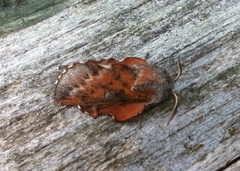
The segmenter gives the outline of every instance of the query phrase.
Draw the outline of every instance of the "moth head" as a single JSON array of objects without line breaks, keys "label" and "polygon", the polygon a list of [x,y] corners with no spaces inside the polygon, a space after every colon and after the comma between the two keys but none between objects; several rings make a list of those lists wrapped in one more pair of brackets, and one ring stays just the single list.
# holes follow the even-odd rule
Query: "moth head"
[{"label": "moth head", "polygon": [[166,69],[162,68],[157,68],[155,72],[156,72],[154,78],[155,76],[155,80],[153,86],[153,87],[156,91],[156,93],[152,100],[151,100],[150,104],[153,103],[158,103],[163,101],[169,98],[172,93],[174,86],[174,80],[173,78]]}]

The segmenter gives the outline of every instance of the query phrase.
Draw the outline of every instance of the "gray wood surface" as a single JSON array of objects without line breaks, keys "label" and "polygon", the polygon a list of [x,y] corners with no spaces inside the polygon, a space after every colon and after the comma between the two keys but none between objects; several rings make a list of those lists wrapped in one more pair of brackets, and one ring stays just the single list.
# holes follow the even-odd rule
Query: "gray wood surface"
[{"label": "gray wood surface", "polygon": [[[185,0],[177,1],[137,0],[113,1],[97,0],[95,1],[71,1],[72,5],[52,17],[24,29],[0,38],[0,166],[1,170],[106,170],[143,171],[147,170],[178,171],[183,170],[192,171],[233,170],[238,171],[240,158],[240,0],[225,1],[221,0],[205,1]],[[110,116],[106,116],[94,119],[82,113],[75,107],[66,107],[54,103],[53,98],[54,82],[58,74],[58,67],[63,64],[79,61],[108,58],[123,59],[127,56],[133,56],[144,57],[147,52],[151,53],[149,63],[158,65],[167,68],[172,74],[177,71],[176,61],[179,56],[183,64],[183,74],[175,86],[175,92],[179,95],[180,101],[177,115],[168,127],[166,124],[174,104],[169,100],[142,113],[142,129],[138,129],[137,118],[121,123],[114,122]]]},{"label": "gray wood surface", "polygon": [[71,0],[66,0],[68,1],[62,0],[47,1],[45,0],[0,0],[0,35],[6,35],[11,32],[16,31],[20,29],[25,28],[36,23],[54,15],[66,8],[70,6],[72,4]]}]

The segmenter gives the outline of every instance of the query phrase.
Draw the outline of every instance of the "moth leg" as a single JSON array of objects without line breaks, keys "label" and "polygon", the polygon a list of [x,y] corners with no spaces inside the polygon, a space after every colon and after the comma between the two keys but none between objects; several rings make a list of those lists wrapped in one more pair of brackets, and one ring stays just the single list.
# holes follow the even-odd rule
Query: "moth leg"
[{"label": "moth leg", "polygon": [[171,115],[167,123],[168,126],[169,124],[172,120],[176,114],[178,105],[178,98],[176,94],[174,93],[172,93],[172,94],[174,98],[174,102],[175,101],[174,107],[172,111]]},{"label": "moth leg", "polygon": [[146,60],[148,60],[150,56],[149,52],[148,54],[147,52],[144,58]]},{"label": "moth leg", "polygon": [[97,105],[96,107],[95,105],[91,107],[91,110],[93,111],[89,112],[89,115],[93,117],[93,118],[97,118],[99,116],[97,112]]},{"label": "moth leg", "polygon": [[138,124],[140,130],[142,126],[141,123],[141,113],[139,113],[138,116]]},{"label": "moth leg", "polygon": [[175,83],[177,80],[178,80],[182,73],[182,67],[179,57],[178,59],[178,71],[177,75],[174,80]]}]

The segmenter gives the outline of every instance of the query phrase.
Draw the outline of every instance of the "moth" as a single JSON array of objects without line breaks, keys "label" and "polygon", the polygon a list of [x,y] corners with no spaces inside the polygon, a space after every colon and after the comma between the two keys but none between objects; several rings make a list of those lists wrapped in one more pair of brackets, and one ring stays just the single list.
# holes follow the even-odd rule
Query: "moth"
[{"label": "moth", "polygon": [[[167,123],[167,126],[174,117],[176,113],[178,105],[178,96],[173,92],[174,82],[178,80],[182,72],[180,60],[178,58],[178,72],[175,78],[168,73],[166,69],[150,65],[143,59],[135,57],[127,57],[122,61],[118,61],[112,58],[95,61],[91,60],[84,63],[73,63],[72,65],[64,66],[61,71],[55,83],[54,100],[63,105],[77,106],[81,111],[87,113],[94,118],[104,115],[110,114],[114,117],[116,121],[122,122],[130,119],[137,115],[139,116],[139,125],[141,128],[141,114],[143,110],[152,105],[157,104],[167,99],[172,96],[175,103],[170,117]],[[147,59],[149,54],[144,58]]]}]

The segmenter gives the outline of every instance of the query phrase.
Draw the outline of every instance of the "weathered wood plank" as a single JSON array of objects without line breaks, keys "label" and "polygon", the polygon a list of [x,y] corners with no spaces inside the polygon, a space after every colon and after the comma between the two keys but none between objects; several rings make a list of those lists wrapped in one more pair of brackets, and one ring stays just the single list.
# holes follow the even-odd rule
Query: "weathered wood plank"
[{"label": "weathered wood plank", "polygon": [[[240,17],[240,1],[234,1],[176,1],[127,0],[123,2],[98,0],[85,2],[79,1],[71,2],[73,5],[52,17],[25,29],[8,35],[0,40],[0,87],[1,91],[0,116],[0,167],[4,170],[139,170],[212,170],[235,169],[239,167],[240,149]],[[175,87],[175,92],[180,96],[180,104],[177,115],[167,128],[166,124],[173,105],[171,100],[144,112],[142,120],[143,129],[138,129],[137,118],[123,123],[116,123],[108,116],[95,119],[81,113],[76,107],[66,107],[58,105],[53,102],[53,96],[54,82],[58,74],[58,66],[68,61],[85,61],[89,59],[115,58],[122,59],[127,56],[135,56],[144,57],[148,51],[150,55],[149,63],[169,68],[172,74],[176,72],[176,58],[180,58],[183,64],[183,73]]]},{"label": "weathered wood plank", "polygon": [[16,31],[20,29],[25,28],[36,23],[54,15],[66,8],[71,4],[72,4],[70,0],[66,1],[62,0],[49,1],[41,0],[0,0],[0,34],[1,36],[6,35],[11,32]]}]

